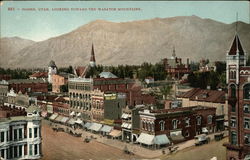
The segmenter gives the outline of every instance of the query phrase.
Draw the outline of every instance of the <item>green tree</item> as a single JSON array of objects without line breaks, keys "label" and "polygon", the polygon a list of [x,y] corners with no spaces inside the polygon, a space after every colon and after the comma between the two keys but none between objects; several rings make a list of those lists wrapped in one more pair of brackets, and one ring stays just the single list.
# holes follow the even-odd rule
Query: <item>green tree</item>
[{"label": "green tree", "polygon": [[163,94],[163,98],[165,101],[170,94],[172,89],[172,86],[170,85],[166,85],[160,88],[160,89],[162,96]]}]

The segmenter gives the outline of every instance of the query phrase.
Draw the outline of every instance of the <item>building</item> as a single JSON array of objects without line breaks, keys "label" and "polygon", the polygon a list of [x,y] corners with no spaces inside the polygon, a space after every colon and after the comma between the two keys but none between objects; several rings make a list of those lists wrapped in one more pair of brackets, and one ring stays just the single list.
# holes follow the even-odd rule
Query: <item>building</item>
[{"label": "building", "polygon": [[212,63],[207,60],[203,59],[201,59],[199,65],[199,72],[207,72],[214,71],[215,72],[216,71],[216,67],[215,62]]},{"label": "building", "polygon": [[7,81],[11,79],[12,79],[11,75],[7,74],[0,74],[0,80],[4,80]]},{"label": "building", "polygon": [[44,93],[48,92],[48,84],[46,80],[42,79],[13,79],[8,81],[9,85],[9,91],[12,87],[13,89],[17,94],[20,90],[23,93],[39,92],[43,92]]},{"label": "building", "polygon": [[105,93],[104,96],[104,119],[113,121],[118,120],[120,120],[122,115],[122,109],[126,107],[126,102],[125,104],[126,98],[126,94],[122,93]]},{"label": "building", "polygon": [[92,94],[92,108],[91,113],[92,111],[92,117],[94,121],[103,121],[104,119],[104,92],[101,91],[97,89],[93,91]]},{"label": "building", "polygon": [[46,79],[48,78],[48,72],[36,72],[29,76],[30,79],[37,79],[41,78]]},{"label": "building", "polygon": [[68,78],[68,74],[66,73],[58,73],[60,74],[56,74],[52,75],[52,92],[57,93],[63,92],[66,90],[64,89],[63,88],[64,85],[64,88],[67,88]]},{"label": "building", "polygon": [[189,65],[189,59],[187,59],[187,63],[186,65],[182,63],[182,59],[181,58],[177,58],[175,53],[175,49],[174,47],[172,57],[168,59],[168,58],[163,59],[163,64],[167,73],[173,78],[175,78],[179,79],[185,74],[190,72]]},{"label": "building", "polygon": [[224,130],[224,121],[228,121],[228,103],[226,99],[226,94],[224,91],[214,90],[202,89],[198,88],[194,88],[189,91],[179,96],[178,97],[179,100],[182,100],[182,107],[187,107],[199,105],[205,106],[212,107],[216,108],[216,123],[217,129],[215,130]]},{"label": "building", "polygon": [[6,99],[8,91],[8,82],[4,80],[3,80],[1,81],[0,82],[0,105],[1,107],[4,103]]},{"label": "building", "polygon": [[11,109],[8,107],[1,107],[0,110],[0,156],[5,159],[40,159],[42,155],[42,147],[41,124],[41,120],[39,116],[39,110],[36,106],[31,106],[25,110],[13,108]]},{"label": "building", "polygon": [[226,65],[227,69],[226,72],[226,76],[228,87],[228,117],[230,121],[229,130],[229,143],[223,144],[227,147],[227,151],[226,160],[242,160],[245,158],[250,156],[250,96],[250,66],[246,66],[247,54],[244,50],[238,34],[236,33],[232,43],[226,57]]},{"label": "building", "polygon": [[55,61],[51,60],[48,66],[48,82],[51,83],[52,83],[52,76],[56,74],[57,74],[57,67],[55,63]]},{"label": "building", "polygon": [[30,99],[28,95],[26,94],[22,94],[21,92],[15,93],[13,89],[12,89],[7,93],[6,100],[4,103],[5,106],[13,107],[22,108],[28,108],[28,107],[30,104]]},{"label": "building", "polygon": [[[215,126],[215,108],[208,107],[202,106],[195,106],[191,107],[184,107],[172,109],[156,110],[147,110],[139,111],[140,117],[140,131],[141,133],[137,140],[138,143],[150,146],[158,145],[166,145],[170,143],[170,142],[177,143],[192,139],[197,135],[203,133],[210,133],[214,132]],[[159,137],[156,136],[160,136],[164,143],[157,143]]]}]

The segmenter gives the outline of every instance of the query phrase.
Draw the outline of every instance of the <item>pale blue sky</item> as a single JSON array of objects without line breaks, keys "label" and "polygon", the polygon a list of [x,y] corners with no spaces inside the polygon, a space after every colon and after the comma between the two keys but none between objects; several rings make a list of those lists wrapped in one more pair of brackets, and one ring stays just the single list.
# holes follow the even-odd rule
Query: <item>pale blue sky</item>
[{"label": "pale blue sky", "polygon": [[[0,33],[1,37],[11,37],[16,36],[37,41],[43,40],[69,32],[91,21],[98,19],[102,19],[115,22],[119,22],[149,19],[158,17],[163,18],[178,16],[188,16],[195,15],[204,18],[208,18],[225,23],[233,23],[236,19],[236,12],[238,12],[239,20],[249,24],[250,19],[249,2],[245,1],[241,1],[237,2],[233,1],[217,1],[209,2],[201,1],[197,2],[185,1],[181,2],[171,1],[160,1],[156,2],[148,1],[124,1],[120,2],[116,1],[75,1],[71,2],[63,1],[57,2],[59,1],[26,1],[22,2],[18,1],[9,1],[1,3],[1,31]],[[141,11],[66,11],[50,11],[54,8],[127,8],[132,8],[141,8]],[[49,8],[49,11],[22,11],[22,8]],[[8,11],[9,6],[15,8],[15,11]]]}]

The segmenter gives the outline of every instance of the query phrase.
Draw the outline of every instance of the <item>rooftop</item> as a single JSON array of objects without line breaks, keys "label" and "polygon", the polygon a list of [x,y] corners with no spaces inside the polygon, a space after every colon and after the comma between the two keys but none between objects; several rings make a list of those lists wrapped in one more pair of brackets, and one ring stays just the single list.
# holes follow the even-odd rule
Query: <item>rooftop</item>
[{"label": "rooftop", "polygon": [[98,75],[102,78],[119,78],[117,76],[110,72],[102,72]]},{"label": "rooftop", "polygon": [[26,83],[46,83],[48,82],[44,79],[11,79],[13,80],[9,80],[8,83],[11,84]]}]

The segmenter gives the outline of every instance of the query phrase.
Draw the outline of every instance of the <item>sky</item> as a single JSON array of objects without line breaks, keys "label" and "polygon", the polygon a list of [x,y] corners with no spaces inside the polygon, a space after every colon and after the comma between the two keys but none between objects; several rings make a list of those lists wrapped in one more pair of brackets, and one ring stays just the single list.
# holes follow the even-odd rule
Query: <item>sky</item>
[{"label": "sky", "polygon": [[[81,26],[97,19],[101,19],[116,22],[121,22],[159,18],[163,18],[179,16],[190,16],[195,15],[204,18],[208,18],[228,24],[236,21],[236,13],[238,13],[238,20],[246,23],[250,23],[250,4],[246,1],[214,1],[210,2],[202,1],[197,2],[187,1],[179,2],[181,1],[160,1],[156,2],[150,1],[85,1],[25,1],[5,1],[1,3],[0,13],[1,11],[0,32],[0,37],[12,37],[17,36],[22,38],[29,39],[36,41],[40,41],[67,33]],[[134,8],[137,10],[118,11],[119,8]],[[81,8],[84,10],[78,11],[72,10],[72,8]],[[114,8],[117,10],[98,10],[101,9]],[[64,11],[59,11],[58,8],[64,8]],[[38,10],[41,8],[46,8],[49,10]]]}]

